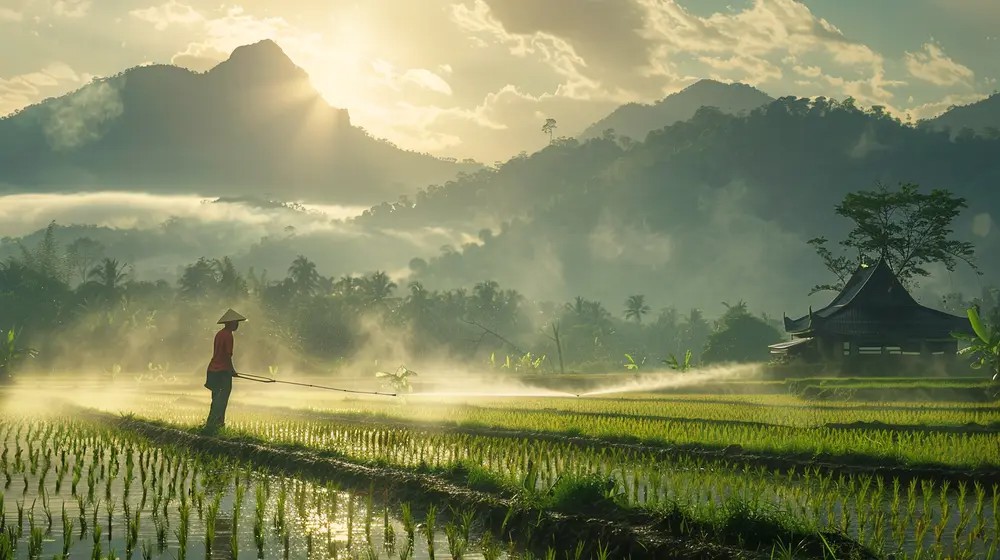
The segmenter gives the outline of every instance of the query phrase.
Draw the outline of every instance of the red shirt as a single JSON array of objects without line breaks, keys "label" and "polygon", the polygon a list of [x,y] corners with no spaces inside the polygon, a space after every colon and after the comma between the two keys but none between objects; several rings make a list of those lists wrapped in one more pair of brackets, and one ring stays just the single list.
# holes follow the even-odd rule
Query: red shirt
[{"label": "red shirt", "polygon": [[214,351],[212,359],[208,366],[207,371],[214,372],[231,371],[232,367],[231,362],[233,354],[234,344],[233,332],[224,327],[216,335],[214,339]]}]

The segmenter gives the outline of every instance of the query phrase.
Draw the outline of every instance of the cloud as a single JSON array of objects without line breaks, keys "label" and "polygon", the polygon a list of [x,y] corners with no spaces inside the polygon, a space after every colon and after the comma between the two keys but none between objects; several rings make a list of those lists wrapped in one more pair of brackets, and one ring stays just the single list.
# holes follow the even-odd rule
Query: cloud
[{"label": "cloud", "polygon": [[494,15],[489,4],[483,0],[475,0],[471,8],[464,4],[456,4],[451,7],[452,17],[455,23],[468,32],[483,36],[506,47],[511,54],[519,58],[538,60],[561,79],[555,86],[555,94],[570,99],[615,99],[623,102],[629,96],[617,88],[607,89],[596,79],[588,74],[588,64],[569,40],[547,31],[535,30],[529,33],[509,32],[504,26],[503,22]]},{"label": "cloud", "polygon": [[0,116],[9,114],[35,101],[47,92],[77,86],[84,79],[65,63],[57,62],[48,65],[40,70],[15,76],[8,79],[0,79]]},{"label": "cloud", "polygon": [[154,24],[156,30],[162,31],[173,24],[182,24],[189,25],[204,21],[202,14],[189,5],[180,3],[175,0],[170,0],[164,4],[141,9],[136,9],[129,12],[134,18]]},{"label": "cloud", "polygon": [[[227,58],[234,48],[267,38],[277,41],[293,61],[308,72],[313,83],[331,105],[350,109],[353,123],[409,149],[489,161],[544,147],[548,139],[537,130],[546,117],[559,120],[559,134],[574,135],[626,102],[654,102],[704,77],[755,84],[775,95],[854,97],[860,105],[882,105],[898,115],[897,92],[911,79],[909,91],[921,103],[928,101],[918,88],[924,80],[909,75],[902,56],[889,62],[879,51],[814,13],[804,2],[793,0],[751,0],[713,13],[689,0],[551,0],[542,3],[517,0],[386,0],[378,2],[290,0],[278,8],[263,0],[212,5],[200,0],[145,0],[129,5],[131,24],[129,33],[146,31],[150,38],[127,36],[128,44],[151,49],[140,58],[163,61],[205,72]],[[59,87],[69,90],[66,84],[31,95],[0,92],[0,107],[17,108]],[[920,49],[913,59],[931,69],[941,64],[928,49]],[[93,2],[96,18],[103,3]],[[56,0],[41,1],[48,10]]]},{"label": "cloud", "polygon": [[23,19],[23,13],[14,10],[10,8],[0,7],[0,23],[5,22],[21,22]]},{"label": "cloud", "polygon": [[423,68],[412,68],[401,72],[391,63],[385,60],[379,59],[372,62],[372,66],[375,72],[383,78],[385,85],[398,91],[407,86],[415,86],[421,89],[449,96],[453,93],[452,88],[444,78],[430,70]]},{"label": "cloud", "polygon": [[912,118],[917,120],[933,118],[943,113],[952,107],[966,105],[979,101],[988,97],[986,94],[972,93],[967,94],[949,94],[938,100],[916,105],[905,110]]},{"label": "cloud", "polygon": [[822,69],[818,66],[805,66],[796,64],[792,64],[792,68],[795,73],[809,78],[818,78],[823,74]]},{"label": "cloud", "polygon": [[668,235],[651,231],[647,228],[638,228],[623,224],[606,212],[588,236],[588,245],[592,255],[599,260],[607,261],[610,267],[623,263],[656,267],[661,267],[669,263],[675,252],[675,241]]},{"label": "cloud", "polygon": [[426,89],[447,95],[452,95],[452,90],[449,84],[440,76],[429,70],[421,68],[407,70],[402,76],[403,81],[414,84]]},{"label": "cloud", "polygon": [[315,213],[298,213],[284,209],[257,208],[237,203],[208,204],[204,198],[185,195],[157,195],[138,192],[95,192],[75,194],[17,194],[0,196],[0,221],[3,225],[0,236],[16,236],[23,235],[44,227],[53,220],[61,224],[81,223],[116,228],[157,229],[164,222],[172,218],[190,219],[202,223],[221,223],[228,222],[257,227],[269,224],[275,225],[267,232],[259,231],[255,234],[276,233],[289,224],[306,231],[314,224],[323,224],[324,229],[330,229],[329,219],[358,215],[362,209],[349,207],[324,207]]},{"label": "cloud", "polygon": [[[839,86],[842,92],[857,97],[864,102],[886,104],[893,96],[889,88],[901,82],[885,79],[884,58],[868,46],[847,38],[841,30],[826,20],[815,16],[804,3],[793,0],[756,0],[744,10],[713,14],[707,17],[696,16],[672,0],[638,0],[647,10],[647,24],[643,34],[658,43],[654,51],[653,67],[670,67],[692,56],[714,68],[737,72],[749,77],[758,76],[757,81],[781,79],[781,66],[789,67],[793,72],[813,78],[824,77],[828,85]],[[867,77],[860,80],[852,80],[836,75],[843,70],[866,73]],[[802,65],[798,62],[802,56],[823,57],[825,64]]]},{"label": "cloud", "polygon": [[991,216],[989,213],[983,212],[974,216],[971,227],[973,234],[979,237],[987,237],[992,229],[993,221]]},{"label": "cloud", "polygon": [[324,275],[360,274],[378,270],[402,269],[415,256],[431,258],[443,244],[459,245],[470,240],[469,232],[439,227],[398,230],[366,227],[342,218],[359,215],[365,208],[337,206],[312,207],[306,212],[283,208],[264,208],[237,202],[214,203],[196,196],[158,195],[135,192],[99,192],[74,194],[30,194],[0,195],[0,260],[17,252],[17,246],[3,242],[3,236],[23,236],[45,227],[54,219],[58,225],[93,224],[110,230],[86,228],[79,232],[102,242],[108,249],[108,254],[132,264],[142,278],[172,278],[180,268],[202,257],[232,256],[241,268],[250,266],[275,272],[281,277],[295,254],[307,255]]},{"label": "cloud", "polygon": [[906,52],[904,56],[905,64],[910,75],[938,86],[952,86],[958,84],[971,85],[975,78],[974,72],[969,68],[953,60],[944,53],[940,46],[933,42],[923,43],[921,52]]},{"label": "cloud", "polygon": [[53,13],[58,16],[68,18],[81,18],[88,14],[91,7],[91,0],[57,0],[53,5]]},{"label": "cloud", "polygon": [[[804,3],[794,0],[754,0],[747,7],[699,16],[675,0],[656,0],[519,2],[515,0],[470,0],[452,5],[449,12],[455,24],[477,42],[479,50],[502,46],[509,55],[524,61],[518,65],[521,80],[508,80],[506,94],[495,88],[479,105],[494,106],[498,100],[518,101],[524,115],[562,117],[567,132],[588,125],[581,114],[600,113],[594,109],[607,107],[603,115],[625,101],[651,102],[684,88],[700,76],[752,84],[805,85],[817,89],[806,94],[852,96],[863,105],[881,105],[896,113],[894,89],[906,83],[888,76],[884,57],[865,43],[847,37],[838,27],[813,13]],[[510,130],[520,129],[519,145],[536,146],[526,135],[537,126],[523,127],[493,116]],[[538,76],[528,68],[545,69],[546,73]],[[796,82],[796,76],[808,77],[809,81]],[[590,105],[581,113],[580,105]]]},{"label": "cloud", "polygon": [[710,77],[719,80],[731,80],[757,86],[768,81],[781,79],[783,75],[781,68],[765,59],[749,55],[734,55],[728,58],[705,56],[699,57],[699,60],[715,70],[721,71],[725,74],[716,74]]},{"label": "cloud", "polygon": [[228,58],[229,53],[224,52],[209,44],[205,43],[190,43],[185,50],[174,54],[171,58],[171,64],[189,69],[198,72],[203,72],[207,71]]},{"label": "cloud", "polygon": [[109,123],[122,114],[124,109],[117,84],[102,81],[95,82],[80,90],[53,102],[47,106],[48,113],[42,128],[46,138],[54,150],[70,150],[100,139],[107,130]]}]

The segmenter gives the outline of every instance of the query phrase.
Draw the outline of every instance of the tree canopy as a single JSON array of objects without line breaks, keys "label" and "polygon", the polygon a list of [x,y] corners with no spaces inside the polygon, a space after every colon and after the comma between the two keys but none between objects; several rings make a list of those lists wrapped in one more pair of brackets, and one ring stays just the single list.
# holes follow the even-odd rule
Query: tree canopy
[{"label": "tree canopy", "polygon": [[953,238],[952,223],[967,205],[965,199],[956,196],[948,190],[934,189],[928,194],[920,192],[918,184],[901,183],[896,191],[879,182],[873,191],[858,191],[847,194],[835,210],[837,214],[852,221],[853,227],[846,237],[838,243],[848,254],[836,254],[826,246],[828,240],[824,237],[813,238],[808,243],[814,247],[826,266],[838,278],[836,283],[814,286],[813,292],[824,290],[839,291],[858,265],[883,258],[903,284],[913,284],[917,278],[929,276],[926,264],[940,263],[952,272],[961,261],[976,269],[973,243]]}]

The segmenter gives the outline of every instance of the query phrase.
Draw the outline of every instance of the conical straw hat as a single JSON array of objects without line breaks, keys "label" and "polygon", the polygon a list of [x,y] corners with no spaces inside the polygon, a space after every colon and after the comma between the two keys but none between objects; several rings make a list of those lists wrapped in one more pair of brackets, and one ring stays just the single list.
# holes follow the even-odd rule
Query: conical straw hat
[{"label": "conical straw hat", "polygon": [[246,318],[230,308],[223,316],[219,319],[218,324],[223,324],[228,322],[241,321],[246,321]]}]

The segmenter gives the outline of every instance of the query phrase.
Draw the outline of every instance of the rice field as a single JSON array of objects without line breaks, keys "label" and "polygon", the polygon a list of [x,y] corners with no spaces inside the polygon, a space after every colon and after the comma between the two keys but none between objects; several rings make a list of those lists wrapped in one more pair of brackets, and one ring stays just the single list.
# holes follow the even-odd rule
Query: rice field
[{"label": "rice field", "polygon": [[202,434],[208,394],[170,385],[124,389],[108,400],[80,398],[43,412],[7,404],[0,418],[2,481],[0,558],[400,558],[809,558],[1000,558],[1000,411],[995,403],[809,402],[790,395],[698,395],[620,394],[595,398],[408,395],[404,398],[348,398],[305,391],[237,386],[223,433]]}]

